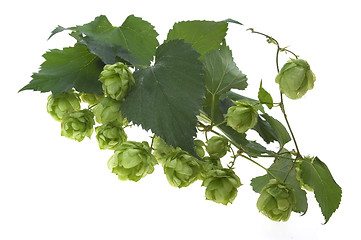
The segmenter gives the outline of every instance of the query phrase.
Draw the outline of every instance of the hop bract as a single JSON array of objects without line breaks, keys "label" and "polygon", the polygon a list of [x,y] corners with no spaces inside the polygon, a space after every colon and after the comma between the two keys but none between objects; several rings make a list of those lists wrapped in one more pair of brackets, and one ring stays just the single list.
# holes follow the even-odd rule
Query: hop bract
[{"label": "hop bract", "polygon": [[125,120],[120,111],[120,107],[121,103],[120,102],[107,97],[105,97],[93,108],[93,112],[95,116],[95,120],[99,123],[101,124],[112,123],[116,123],[120,125],[121,126],[123,125]]},{"label": "hop bract", "polygon": [[80,96],[81,100],[86,103],[87,103],[92,106],[93,105],[98,104],[104,97],[104,95],[93,94],[85,93],[81,93]]},{"label": "hop bract", "polygon": [[230,149],[227,138],[226,138],[223,136],[212,136],[207,142],[206,150],[210,156],[218,158],[222,158],[229,150]]},{"label": "hop bract", "polygon": [[170,185],[174,186],[179,188],[188,186],[199,178],[202,168],[200,164],[197,159],[186,152],[180,149],[176,149],[171,155],[167,157],[163,163],[164,172]]},{"label": "hop bract", "polygon": [[299,59],[292,59],[286,63],[276,77],[276,83],[278,83],[281,91],[283,93],[288,97],[292,99],[298,99],[302,97],[307,91],[312,89],[314,85],[316,79],[314,74],[311,70],[309,64],[305,60]]},{"label": "hop bract", "polygon": [[233,202],[237,195],[238,190],[236,189],[242,185],[239,177],[235,174],[233,170],[224,168],[220,169],[211,170],[208,174],[204,180],[202,186],[206,187],[205,195],[207,200],[209,200],[226,205]]},{"label": "hop bract", "polygon": [[80,100],[77,94],[73,91],[69,91],[69,92],[62,93],[57,95],[49,95],[47,105],[47,112],[57,121],[61,121],[64,114],[69,112],[72,111],[76,111],[80,110]]},{"label": "hop bract", "polygon": [[292,210],[295,205],[295,197],[292,189],[288,188],[285,184],[281,183],[275,179],[271,179],[267,185],[262,189],[261,194],[257,202],[257,207],[259,211],[269,218],[274,221],[287,221],[291,214]]},{"label": "hop bract", "polygon": [[130,89],[135,83],[132,73],[127,66],[122,63],[118,62],[112,65],[105,65],[103,70],[100,75],[99,81],[102,82],[102,87],[105,94],[113,99],[118,100],[122,100],[126,95]]},{"label": "hop bract", "polygon": [[154,166],[158,163],[154,157],[151,153],[151,150],[147,142],[142,142],[126,141],[121,144],[114,152],[113,156],[109,159],[108,163],[108,167],[112,172],[116,174],[120,180],[129,180],[137,182],[142,178],[148,174],[151,174],[154,170]]},{"label": "hop bract", "polygon": [[113,123],[109,123],[101,125],[95,128],[96,136],[99,146],[100,149],[107,149],[114,150],[122,143],[127,140],[127,136],[124,130],[121,126],[112,124]]},{"label": "hop bract", "polygon": [[229,108],[226,115],[227,125],[231,127],[235,130],[240,133],[244,133],[255,126],[257,122],[257,110],[250,104],[246,102],[233,102],[237,105]]},{"label": "hop bract", "polygon": [[221,169],[223,168],[221,162],[219,158],[215,157],[204,157],[203,160],[205,161],[201,162],[202,168],[199,179],[202,180],[204,180],[210,174],[212,170]]},{"label": "hop bract", "polygon": [[81,141],[86,137],[90,138],[93,132],[93,125],[95,124],[94,120],[94,116],[92,112],[87,109],[77,111],[65,114],[63,117],[61,124],[61,135],[77,141],[79,142]]}]

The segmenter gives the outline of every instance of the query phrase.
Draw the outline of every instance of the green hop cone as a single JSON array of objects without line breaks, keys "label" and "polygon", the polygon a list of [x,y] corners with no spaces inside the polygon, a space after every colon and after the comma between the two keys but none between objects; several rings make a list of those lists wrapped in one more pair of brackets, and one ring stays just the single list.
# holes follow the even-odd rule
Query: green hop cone
[{"label": "green hop cone", "polygon": [[271,179],[267,185],[262,189],[260,196],[257,202],[257,207],[259,211],[269,218],[274,221],[287,221],[291,214],[292,210],[295,205],[295,197],[293,191],[284,184],[275,179]]},{"label": "green hop cone", "polygon": [[206,150],[210,156],[218,158],[221,158],[226,155],[226,154],[229,150],[230,149],[228,141],[224,136],[212,136],[207,142]]},{"label": "green hop cone", "polygon": [[291,59],[283,66],[281,70],[276,77],[276,81],[279,85],[281,92],[291,99],[298,99],[302,97],[307,91],[312,89],[314,85],[316,79],[314,74],[311,70],[309,64],[305,60],[299,59]]},{"label": "green hop cone", "polygon": [[125,141],[115,150],[113,156],[109,159],[108,164],[108,168],[117,175],[119,179],[124,181],[129,180],[137,182],[148,174],[150,174],[154,171],[154,167],[157,163],[155,157],[151,154],[151,150],[147,142],[143,142]]},{"label": "green hop cone", "polygon": [[99,146],[100,149],[107,149],[114,150],[122,143],[127,140],[127,136],[124,130],[121,126],[117,125],[115,125],[112,123],[108,123],[102,125],[95,128],[96,136]]},{"label": "green hop cone", "polygon": [[203,160],[205,161],[201,162],[202,168],[199,179],[202,180],[203,180],[209,175],[212,170],[220,169],[224,168],[223,167],[219,158],[213,157],[204,157]]},{"label": "green hop cone", "polygon": [[188,186],[199,178],[202,168],[199,160],[192,156],[186,152],[180,149],[177,149],[165,159],[163,163],[164,172],[170,185],[174,186],[179,188]]},{"label": "green hop cone", "polygon": [[69,92],[62,93],[57,95],[49,95],[47,105],[47,112],[57,121],[61,121],[65,113],[67,113],[71,111],[76,111],[80,110],[80,100],[77,94],[73,91],[69,91]]},{"label": "green hop cone", "polygon": [[202,140],[196,139],[195,138],[194,143],[195,144],[194,148],[197,155],[202,158],[203,157],[205,156],[205,152],[203,147],[205,146],[204,142]]},{"label": "green hop cone", "polygon": [[99,103],[104,97],[104,95],[93,94],[85,93],[81,93],[80,96],[81,100],[86,103],[87,103],[91,106]]},{"label": "green hop cone", "polygon": [[107,97],[105,97],[93,108],[93,112],[95,116],[95,120],[100,124],[112,123],[116,123],[120,125],[121,126],[124,124],[125,120],[120,111],[120,107],[121,103],[120,102]]},{"label": "green hop cone", "polygon": [[127,66],[122,63],[118,62],[112,65],[105,65],[103,71],[101,72],[99,80],[102,84],[103,91],[105,95],[111,98],[119,101],[123,100],[126,95],[130,89],[135,83],[132,73]]},{"label": "green hop cone", "polygon": [[304,182],[301,176],[301,173],[302,171],[300,167],[302,163],[303,162],[297,162],[296,165],[296,178],[298,181],[300,185],[300,187],[308,191],[313,192],[314,190],[313,188],[306,184]]},{"label": "green hop cone", "polygon": [[83,109],[85,110],[81,110],[73,112],[68,113],[64,115],[61,124],[61,135],[77,141],[79,142],[81,141],[86,137],[90,138],[93,132],[93,125],[95,124],[94,120],[94,116],[92,112],[87,109]]},{"label": "green hop cone", "polygon": [[242,184],[239,178],[232,169],[221,168],[223,169],[216,169],[209,171],[208,175],[203,181],[202,186],[206,187],[205,195],[207,200],[209,200],[226,205],[233,202],[237,195],[238,189]]},{"label": "green hop cone", "polygon": [[257,110],[250,104],[246,102],[233,102],[237,105],[229,108],[226,115],[227,125],[231,127],[235,130],[240,133],[244,133],[255,126],[257,122]]}]

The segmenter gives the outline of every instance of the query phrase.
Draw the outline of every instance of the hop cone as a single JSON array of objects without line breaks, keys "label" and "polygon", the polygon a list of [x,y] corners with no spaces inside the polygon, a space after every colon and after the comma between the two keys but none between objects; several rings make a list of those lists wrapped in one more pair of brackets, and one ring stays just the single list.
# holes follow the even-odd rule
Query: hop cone
[{"label": "hop cone", "polygon": [[83,140],[86,136],[90,138],[93,132],[93,125],[95,124],[94,120],[94,116],[92,112],[87,109],[77,111],[65,114],[63,117],[61,124],[61,135],[77,141],[79,142]]},{"label": "hop cone", "polygon": [[198,139],[197,139],[195,140],[194,141],[195,146],[194,148],[196,153],[199,157],[203,157],[205,156],[205,152],[203,148],[205,145],[203,141]]},{"label": "hop cone", "polygon": [[157,162],[153,155],[151,154],[151,150],[147,142],[142,142],[126,141],[121,144],[114,152],[113,156],[109,159],[108,164],[109,169],[118,176],[119,180],[129,180],[137,182],[142,178],[148,174],[152,173]]},{"label": "hop cone", "polygon": [[256,125],[257,121],[257,111],[253,106],[246,102],[235,102],[236,106],[233,106],[229,108],[226,115],[227,125],[231,127],[235,130],[240,133],[244,133],[251,128],[252,128]]},{"label": "hop cone", "polygon": [[228,140],[225,137],[221,136],[212,136],[207,142],[206,150],[210,156],[218,158],[222,158],[228,152],[229,148]]},{"label": "hop cone", "polygon": [[292,59],[286,63],[276,77],[276,83],[278,83],[282,92],[288,97],[292,99],[298,99],[302,97],[307,91],[312,89],[314,85],[315,80],[315,75],[311,70],[309,64],[305,60],[299,59]]},{"label": "hop cone", "polygon": [[100,124],[113,123],[120,124],[118,125],[122,126],[125,120],[120,111],[120,105],[121,103],[117,101],[107,97],[105,97],[93,108],[93,112],[95,116],[95,120]]},{"label": "hop cone", "polygon": [[78,96],[75,92],[71,91],[63,93],[56,95],[49,95],[47,105],[47,112],[57,121],[61,121],[65,113],[67,113],[71,111],[76,111],[80,110],[80,100]]},{"label": "hop cone", "polygon": [[275,179],[271,179],[267,185],[262,189],[261,194],[257,202],[257,207],[263,214],[269,218],[274,221],[287,221],[291,214],[293,208],[295,204],[295,197],[292,189],[288,188],[285,184],[281,183]]},{"label": "hop cone", "polygon": [[127,66],[122,63],[118,62],[112,65],[105,65],[103,70],[100,75],[99,81],[102,82],[102,86],[104,94],[111,98],[119,101],[123,99],[126,95],[130,89],[132,85],[134,85],[135,81],[133,77],[132,73]]},{"label": "hop cone", "polygon": [[127,136],[122,127],[118,125],[115,125],[111,123],[107,123],[102,125],[95,128],[96,136],[100,149],[107,149],[114,150],[122,143],[127,140]]},{"label": "hop cone", "polygon": [[206,187],[205,195],[207,200],[209,200],[226,205],[233,202],[237,195],[238,190],[236,189],[242,185],[239,177],[235,174],[233,170],[224,168],[220,169],[211,170],[208,175],[204,180],[202,186]]},{"label": "hop cone", "polygon": [[223,168],[221,162],[219,158],[213,157],[204,157],[203,160],[205,161],[201,162],[202,168],[200,175],[200,180],[204,180],[210,174],[212,170],[221,169]]},{"label": "hop cone", "polygon": [[180,149],[176,149],[171,155],[167,157],[163,163],[164,172],[170,185],[174,186],[179,188],[188,186],[199,178],[202,168],[200,164],[196,158],[192,156]]},{"label": "hop cone", "polygon": [[153,147],[154,149],[153,154],[158,161],[158,162],[163,164],[166,158],[170,155],[175,151],[175,148],[171,146],[167,145],[163,139],[157,136],[157,137],[154,138],[153,143]]},{"label": "hop cone", "polygon": [[81,93],[80,96],[81,100],[86,103],[87,103],[91,106],[99,103],[104,97],[104,95],[93,94],[85,93]]}]

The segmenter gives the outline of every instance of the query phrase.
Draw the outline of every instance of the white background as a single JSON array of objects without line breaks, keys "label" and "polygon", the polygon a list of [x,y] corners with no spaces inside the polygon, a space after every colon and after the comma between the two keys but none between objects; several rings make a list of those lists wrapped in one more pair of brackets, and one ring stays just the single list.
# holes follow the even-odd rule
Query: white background
[{"label": "white background", "polygon": [[[360,156],[359,92],[360,88],[360,21],[358,1],[345,0],[341,1],[186,1],[65,1],[2,1],[0,8],[1,89],[0,126],[1,134],[0,157],[0,239],[8,240],[29,239],[70,239],[166,239],[337,239],[348,236],[359,240],[358,219],[360,212],[359,194]],[[316,155],[327,164],[337,182],[343,189],[343,198],[340,206],[327,224],[323,225],[323,217],[313,195],[309,194],[309,211],[303,216],[293,213],[289,221],[285,223],[272,222],[257,211],[256,204],[258,194],[254,193],[249,185],[251,178],[266,173],[261,169],[245,160],[237,159],[236,171],[243,183],[233,204],[225,206],[205,200],[203,187],[197,182],[185,189],[175,189],[168,184],[160,166],[154,172],[137,183],[120,181],[108,170],[106,163],[113,152],[99,150],[94,136],[79,143],[60,136],[60,126],[45,112],[47,94],[27,91],[18,94],[17,91],[31,80],[31,74],[37,71],[43,61],[42,54],[49,49],[67,47],[75,42],[64,32],[47,41],[51,31],[58,25],[66,27],[88,23],[101,14],[106,15],[113,24],[119,26],[131,13],[153,23],[160,35],[158,39],[161,44],[175,21],[187,20],[220,20],[232,18],[241,22],[246,26],[229,25],[228,40],[238,66],[249,78],[248,96],[255,97],[261,78],[266,89],[272,93],[278,101],[278,90],[274,80],[276,74],[275,63],[275,47],[266,43],[265,38],[245,31],[249,26],[270,35],[308,61],[317,78],[314,89],[297,101],[285,99],[286,110],[303,154]],[[147,140],[147,134],[135,129],[128,133],[130,140]],[[277,118],[280,114],[278,109],[269,113]],[[259,160],[267,166],[269,160]]]}]

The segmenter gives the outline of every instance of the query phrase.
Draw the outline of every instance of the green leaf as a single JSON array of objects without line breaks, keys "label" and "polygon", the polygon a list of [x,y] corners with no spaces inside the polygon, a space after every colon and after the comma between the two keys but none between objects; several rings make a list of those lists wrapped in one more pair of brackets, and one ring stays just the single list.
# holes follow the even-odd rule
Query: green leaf
[{"label": "green leaf", "polygon": [[274,130],[268,122],[262,119],[260,115],[258,115],[257,123],[255,127],[252,129],[258,132],[258,133],[267,144],[273,142],[278,139],[276,134]]},{"label": "green leaf", "polygon": [[101,84],[98,80],[98,76],[103,69],[104,64],[100,59],[89,52],[85,46],[77,44],[73,47],[64,48],[63,50],[53,49],[43,55],[46,61],[42,63],[39,73],[33,73],[31,82],[19,90],[21,91],[26,90],[31,90],[45,92],[51,91],[54,94],[65,92],[73,88],[80,92],[101,94],[102,92]]},{"label": "green leaf", "polygon": [[197,116],[201,108],[205,90],[204,82],[202,78],[202,63],[198,60],[199,54],[192,48],[191,44],[186,43],[182,40],[173,40],[165,43],[158,47],[154,66],[138,70],[134,74],[136,84],[121,106],[121,112],[131,121],[136,124],[140,125],[146,130],[150,130],[157,135],[166,141],[166,143],[175,147],[180,147],[191,154],[195,154],[193,147],[194,145],[193,139],[196,135]]},{"label": "green leaf", "polygon": [[226,19],[220,22],[235,23],[233,24],[243,25],[243,24],[236,20],[230,18]]},{"label": "green leaf", "polygon": [[270,109],[272,109],[273,105],[273,99],[271,95],[262,87],[262,81],[261,81],[258,94],[258,98],[259,100],[262,104],[266,104],[266,106]]},{"label": "green leaf", "polygon": [[270,125],[273,129],[277,137],[277,140],[280,144],[280,148],[283,148],[284,145],[290,141],[291,141],[291,138],[287,130],[283,125],[283,124],[276,119],[272,117],[265,113],[261,115]]},{"label": "green leaf", "polygon": [[83,36],[80,42],[88,47],[89,51],[98,56],[107,64],[114,64],[120,58],[134,65],[144,65],[148,66],[153,59],[156,48],[159,44],[156,38],[158,34],[150,23],[132,15],[128,16],[124,23],[119,27],[114,27],[104,15],[101,15],[91,22],[84,25],[71,28],[70,29]]},{"label": "green leaf", "polygon": [[167,37],[167,41],[175,39],[184,39],[185,42],[190,43],[202,56],[211,51],[219,48],[221,43],[225,37],[227,32],[228,26],[227,22],[201,21],[182,21],[174,24],[173,29],[170,30]]},{"label": "green leaf", "polygon": [[[276,159],[274,163],[268,169],[271,174],[268,173],[265,175],[254,178],[251,181],[251,185],[256,193],[260,193],[263,188],[269,181],[269,180],[274,178],[274,176],[282,180],[286,179],[285,183],[292,188],[296,198],[296,205],[293,210],[294,211],[300,213],[306,213],[308,206],[307,199],[305,191],[301,189],[300,185],[296,177],[296,171],[293,164],[293,160],[283,157],[279,157],[281,158]],[[290,155],[287,156],[290,157]]]},{"label": "green leaf", "polygon": [[331,174],[326,164],[321,161],[317,156],[313,159],[307,159],[303,160],[300,167],[301,171],[301,177],[304,183],[308,185],[314,189],[315,197],[321,209],[322,213],[325,218],[325,225],[336,210],[338,208],[341,201],[342,190],[340,186],[336,183]]},{"label": "green leaf", "polygon": [[243,90],[247,87],[247,78],[238,68],[233,60],[232,53],[228,46],[224,44],[219,49],[210,52],[205,55],[203,60],[205,72],[205,79],[207,91],[213,95],[220,95],[227,92],[233,88]]}]

